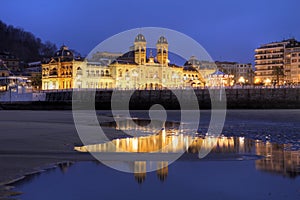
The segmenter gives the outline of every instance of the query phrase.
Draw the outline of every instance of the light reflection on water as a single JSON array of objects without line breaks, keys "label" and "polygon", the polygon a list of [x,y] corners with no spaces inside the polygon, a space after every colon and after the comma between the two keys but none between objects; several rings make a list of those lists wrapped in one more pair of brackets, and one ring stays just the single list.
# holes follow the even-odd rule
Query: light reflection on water
[{"label": "light reflection on water", "polygon": [[[107,153],[161,153],[166,154],[171,153],[186,152],[181,159],[198,160],[197,156],[186,156],[188,155],[197,154],[201,148],[206,148],[210,149],[212,144],[216,144],[212,149],[210,155],[204,160],[240,160],[255,159],[255,166],[257,170],[278,174],[292,178],[300,175],[300,150],[296,151],[289,151],[291,144],[275,144],[268,142],[264,142],[243,137],[229,137],[221,136],[217,138],[200,135],[196,133],[190,134],[188,130],[179,130],[179,123],[173,122],[166,122],[163,130],[156,134],[149,134],[151,129],[142,127],[147,125],[149,121],[145,120],[135,120],[135,123],[129,123],[126,121],[120,121],[116,123],[108,123],[105,125],[119,129],[135,131],[141,137],[130,137],[112,140],[111,142],[75,147],[75,150],[81,152],[88,152]],[[156,166],[158,178],[164,181],[168,174],[168,159],[157,158],[156,160],[111,160],[107,161],[117,165],[127,165],[134,172],[136,180],[140,183],[145,180],[147,169],[151,166]]]},{"label": "light reflection on water", "polygon": [[[189,147],[187,152],[182,158],[170,165],[165,161],[157,161],[157,171],[146,173],[146,162],[142,161],[135,161],[135,167],[136,173],[132,174],[119,172],[113,169],[104,166],[98,162],[82,162],[71,165],[59,165],[59,170],[50,171],[35,177],[25,184],[17,186],[17,190],[24,192],[20,197],[25,200],[41,199],[45,200],[60,199],[129,199],[133,200],[176,199],[240,199],[299,199],[300,195],[300,180],[299,176],[300,172],[299,151],[290,151],[286,150],[288,145],[281,145],[261,142],[239,137],[222,137],[218,139],[218,144],[207,158],[200,160],[196,157],[189,157],[197,151],[197,146]],[[244,161],[238,161],[246,155],[255,155],[253,154],[267,156],[261,159],[241,159]]]},{"label": "light reflection on water", "polygon": [[[123,160],[109,161],[117,165],[126,165],[134,170],[134,174],[120,172],[105,166],[99,162],[80,162],[73,164],[60,164],[58,169],[52,170],[34,176],[26,182],[17,185],[16,190],[24,192],[19,199],[28,200],[41,199],[45,200],[60,199],[129,199],[133,200],[176,199],[187,199],[191,200],[208,199],[300,199],[300,151],[290,147],[295,144],[299,146],[299,140],[293,140],[294,144],[278,144],[262,135],[267,141],[262,141],[248,134],[239,134],[246,137],[226,137],[212,138],[183,129],[179,130],[179,124],[175,122],[166,122],[164,131],[153,135],[148,125],[150,120],[135,120],[134,124],[125,121],[109,122],[102,124],[119,130],[128,130],[133,132],[132,137],[124,138],[124,134],[118,139],[112,141],[113,146],[105,143],[75,148],[84,152],[88,150],[98,152],[103,155],[122,154],[143,154],[147,153],[155,155],[155,152],[169,153],[180,151],[186,152],[180,159],[171,165],[165,160],[158,159],[146,162],[142,160],[129,161]],[[200,148],[204,148],[203,140],[216,140],[217,144],[208,156],[200,160],[197,155]],[[151,165],[158,169],[154,172],[146,172]],[[237,129],[233,134],[237,135],[241,129]],[[257,134],[261,135],[257,127]],[[173,141],[178,141],[174,146]]]}]

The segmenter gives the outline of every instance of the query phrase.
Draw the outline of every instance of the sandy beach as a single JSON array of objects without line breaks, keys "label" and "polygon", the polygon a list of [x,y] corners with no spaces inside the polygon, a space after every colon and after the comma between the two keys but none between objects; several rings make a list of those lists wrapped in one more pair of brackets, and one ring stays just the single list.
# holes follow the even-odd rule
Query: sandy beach
[{"label": "sandy beach", "polygon": [[[81,154],[74,151],[74,147],[82,144],[76,131],[73,120],[71,111],[0,111],[0,128],[1,126],[0,136],[0,197],[11,193],[6,191],[4,185],[14,180],[22,178],[23,176],[40,170],[56,163],[71,161],[94,160],[89,154]],[[110,120],[110,118],[101,117],[101,120]]]},{"label": "sandy beach", "polygon": [[[0,110],[0,117],[0,181],[1,185],[0,190],[0,198],[11,193],[5,189],[5,185],[13,180],[18,179],[44,168],[46,168],[56,163],[74,161],[95,160],[90,154],[74,152],[74,146],[81,146],[82,143],[77,133],[73,120],[72,111],[8,111]],[[292,136],[287,135],[284,137],[299,141],[299,136],[298,132],[300,124],[300,110],[269,110],[261,111],[249,110],[245,111],[241,110],[227,111],[227,117],[223,132],[229,134],[237,133],[240,134],[251,134],[258,137],[267,133],[280,134],[283,129]],[[114,138],[122,136],[120,132],[107,127],[105,131],[109,137]],[[114,121],[110,116],[100,115],[101,121]]]}]

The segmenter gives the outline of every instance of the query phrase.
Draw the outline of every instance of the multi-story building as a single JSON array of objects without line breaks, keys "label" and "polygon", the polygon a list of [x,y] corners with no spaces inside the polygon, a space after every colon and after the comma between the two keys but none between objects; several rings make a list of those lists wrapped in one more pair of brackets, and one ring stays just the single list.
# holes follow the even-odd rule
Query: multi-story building
[{"label": "multi-story building", "polygon": [[291,43],[286,46],[285,55],[285,60],[284,75],[285,73],[284,81],[289,84],[300,84],[300,42],[294,41],[296,42]]},{"label": "multi-story building", "polygon": [[1,52],[0,54],[0,58],[5,64],[7,68],[11,71],[15,73],[20,72],[20,62],[18,58],[10,53],[11,52]]},{"label": "multi-story building", "polygon": [[235,62],[221,61],[217,61],[215,62],[218,69],[219,70],[226,74],[236,75],[235,74],[236,69],[236,65],[237,63]]},{"label": "multi-story building", "polygon": [[209,61],[203,61],[198,60],[195,56],[191,56],[190,59],[183,65],[186,67],[190,66],[198,70],[201,74],[201,75],[206,82],[207,83],[210,76],[212,74],[217,70],[217,66],[216,66],[215,62]]},{"label": "multi-story building", "polygon": [[216,61],[216,65],[219,70],[224,73],[233,77],[233,84],[253,84],[254,75],[254,71],[251,63],[246,63],[230,62],[226,61],[220,62],[222,61]]},{"label": "multi-story building", "polygon": [[83,63],[81,59],[76,59],[73,55],[72,51],[70,51],[67,47],[63,45],[55,54],[51,60],[48,63],[42,64],[42,89],[44,90],[59,89],[64,89],[73,88],[74,86],[74,74],[81,72],[81,68],[80,67]]},{"label": "multi-story building", "polygon": [[251,63],[237,63],[236,66],[235,74],[234,75],[235,79],[235,83],[246,84],[250,84],[251,86],[254,82],[254,71]]},{"label": "multi-story building", "polygon": [[[170,64],[168,57],[168,43],[166,38],[162,36],[159,38],[156,44],[156,56],[154,57],[151,51],[149,56],[147,58],[146,39],[142,34],[138,34],[134,41],[134,46],[126,53],[109,62],[100,62],[94,59],[100,57],[103,61],[103,52],[102,54],[98,52],[96,56],[92,56],[92,62],[87,59],[84,61],[75,59],[72,53],[66,46],[62,46],[49,63],[43,64],[42,68],[42,86],[43,90],[54,89],[81,88],[98,88],[139,89],[150,89],[173,88],[183,88],[189,86],[198,87],[203,86],[205,81],[197,69],[191,66],[179,66],[175,64]],[[112,54],[107,54],[111,57]]]},{"label": "multi-story building", "polygon": [[290,55],[286,53],[287,49],[291,47],[291,45],[297,42],[295,39],[287,39],[289,40],[284,40],[280,42],[274,42],[263,45],[256,49],[255,50],[255,69],[256,67],[255,76],[255,84],[274,85],[282,85],[290,81],[291,73],[290,69],[291,65],[285,62],[290,59],[285,57]]}]

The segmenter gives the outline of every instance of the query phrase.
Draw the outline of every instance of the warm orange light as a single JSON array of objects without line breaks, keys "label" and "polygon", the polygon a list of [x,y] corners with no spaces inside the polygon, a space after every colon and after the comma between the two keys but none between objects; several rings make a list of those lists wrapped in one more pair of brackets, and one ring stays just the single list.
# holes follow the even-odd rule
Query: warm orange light
[{"label": "warm orange light", "polygon": [[245,80],[243,76],[241,76],[238,81],[240,82],[238,83],[244,84],[245,82]]},{"label": "warm orange light", "polygon": [[255,79],[254,83],[257,84],[258,84],[262,81],[258,78],[255,78]]}]

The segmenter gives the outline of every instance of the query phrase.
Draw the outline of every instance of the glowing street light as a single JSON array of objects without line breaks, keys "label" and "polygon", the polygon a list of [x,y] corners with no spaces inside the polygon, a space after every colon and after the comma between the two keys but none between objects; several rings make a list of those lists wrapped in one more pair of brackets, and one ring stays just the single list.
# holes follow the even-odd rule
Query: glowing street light
[{"label": "glowing street light", "polygon": [[238,81],[239,81],[240,84],[243,85],[245,84],[245,80],[243,76],[241,76]]},{"label": "glowing street light", "polygon": [[270,85],[271,81],[268,77],[265,81],[265,85]]}]

